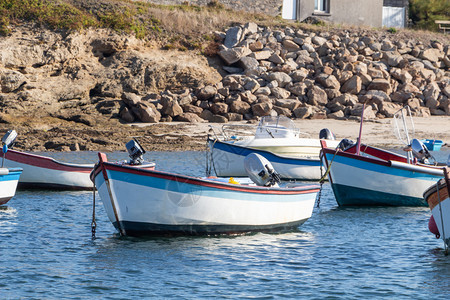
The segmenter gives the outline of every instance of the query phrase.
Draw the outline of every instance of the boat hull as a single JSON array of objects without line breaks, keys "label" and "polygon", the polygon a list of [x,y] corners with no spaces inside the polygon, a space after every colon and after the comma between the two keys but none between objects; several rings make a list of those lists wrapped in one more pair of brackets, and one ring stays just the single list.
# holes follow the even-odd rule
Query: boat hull
[{"label": "boat hull", "polygon": [[261,155],[271,162],[275,170],[279,173],[281,178],[286,179],[311,180],[317,180],[321,178],[321,166],[319,158],[308,158],[286,157],[277,155],[268,151],[244,147],[221,141],[209,139],[208,141],[212,158],[212,166],[217,176],[226,177],[244,177],[248,176],[244,167],[244,158],[251,153],[256,153]]},{"label": "boat hull", "polygon": [[0,205],[6,204],[15,194],[17,186],[22,170],[19,168],[0,168]]},{"label": "boat hull", "polygon": [[13,150],[9,150],[5,156],[5,165],[17,168],[22,168],[23,172],[19,181],[19,188],[34,188],[45,189],[68,190],[91,190],[94,186],[88,177],[94,166],[93,164],[72,164],[59,162],[51,158],[22,152]]},{"label": "boat hull", "polygon": [[[248,137],[240,140],[229,141],[238,146],[271,152],[277,155],[298,158],[309,158],[311,157],[318,158],[321,148],[320,143],[320,139],[302,138],[274,138],[264,139],[252,137]],[[327,144],[330,148],[337,147],[340,141],[331,140],[326,140]]]},{"label": "boat hull", "polygon": [[423,167],[416,165],[411,165],[404,162],[389,161],[385,161],[381,159],[373,159],[348,153],[339,152],[335,155],[335,149],[324,149],[325,159],[325,165],[330,165],[329,179],[338,205],[343,206],[428,206],[422,195],[424,191],[442,177],[442,172],[439,168]]},{"label": "boat hull", "polygon": [[450,247],[450,202],[449,191],[447,187],[447,183],[443,180],[440,180],[424,192],[424,198],[428,203],[441,238],[442,238],[448,247]]},{"label": "boat hull", "polygon": [[240,233],[254,231],[270,231],[294,228],[302,224],[311,216],[319,186],[315,185],[290,189],[259,187],[250,187],[172,174],[164,172],[141,170],[119,166],[108,163],[101,163],[98,168],[93,171],[93,178],[109,219],[122,235],[140,235],[169,233],[194,235],[201,234],[219,234]]}]

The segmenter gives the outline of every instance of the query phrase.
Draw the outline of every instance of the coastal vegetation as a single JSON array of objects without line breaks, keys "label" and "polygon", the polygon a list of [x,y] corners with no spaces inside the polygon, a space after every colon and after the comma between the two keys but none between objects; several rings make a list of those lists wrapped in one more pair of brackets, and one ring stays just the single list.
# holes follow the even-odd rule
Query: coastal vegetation
[{"label": "coastal vegetation", "polygon": [[[237,23],[254,22],[264,26],[276,27],[288,24],[295,27],[313,26],[285,21],[280,18],[264,15],[230,10],[217,0],[213,0],[206,6],[191,5],[188,1],[180,5],[158,5],[143,1],[119,0],[0,0],[0,35],[8,35],[11,30],[11,25],[26,21],[55,30],[66,30],[71,31],[92,28],[109,28],[122,33],[133,34],[140,39],[155,41],[167,49],[174,49],[185,50],[200,49],[205,54],[215,54],[215,46],[211,37],[211,31],[221,31]],[[410,15],[414,28],[421,29],[436,30],[434,20],[441,19],[449,19],[450,5],[449,1],[430,0],[411,0],[410,5]],[[320,22],[317,26],[327,26]]]},{"label": "coastal vegetation", "polygon": [[225,8],[220,2],[212,1],[205,7],[191,5],[187,2],[181,5],[158,5],[146,2],[123,0],[74,0],[70,1],[64,0],[0,0],[0,34],[5,36],[11,32],[11,26],[24,21],[33,22],[39,25],[58,30],[81,30],[89,28],[109,28],[124,33],[134,33],[138,39],[156,40],[168,48],[189,49],[197,49],[202,42],[208,42],[211,38],[210,33],[214,30],[222,30],[235,23],[251,21],[255,21],[269,25],[276,25],[284,21],[269,16],[233,11]]},{"label": "coastal vegetation", "polygon": [[438,30],[438,25],[434,22],[437,20],[450,20],[450,1],[434,0],[410,0],[410,17],[414,28],[431,30],[436,31]]}]

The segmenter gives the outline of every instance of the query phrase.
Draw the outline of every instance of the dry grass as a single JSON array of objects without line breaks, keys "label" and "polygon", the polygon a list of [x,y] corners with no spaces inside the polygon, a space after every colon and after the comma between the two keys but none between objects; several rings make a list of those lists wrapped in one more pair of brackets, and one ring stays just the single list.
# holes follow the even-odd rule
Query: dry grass
[{"label": "dry grass", "polygon": [[[225,8],[217,2],[207,6],[201,7],[187,4],[183,5],[157,5],[145,2],[125,0],[0,0],[0,13],[5,12],[0,19],[0,33],[7,34],[7,30],[12,18],[31,16],[29,12],[34,12],[30,21],[35,21],[52,27],[73,30],[77,30],[81,27],[107,27],[125,33],[133,33],[138,37],[168,48],[176,48],[181,50],[198,49],[210,54],[215,52],[211,33],[215,31],[225,31],[228,27],[249,22],[255,22],[261,26],[267,26],[274,29],[288,26],[297,29],[301,29],[307,32],[326,32],[339,34],[346,31],[355,36],[367,35],[369,34],[377,38],[414,39],[427,44],[431,41],[439,41],[444,44],[449,44],[449,35],[433,32],[407,29],[390,32],[386,29],[375,29],[364,27],[323,24],[318,25],[304,24],[283,20],[278,17],[273,17],[265,15],[234,11]],[[38,2],[39,14],[35,14]],[[14,13],[10,7],[13,2]],[[68,10],[72,14],[67,14]],[[6,16],[11,16],[10,20]]]}]

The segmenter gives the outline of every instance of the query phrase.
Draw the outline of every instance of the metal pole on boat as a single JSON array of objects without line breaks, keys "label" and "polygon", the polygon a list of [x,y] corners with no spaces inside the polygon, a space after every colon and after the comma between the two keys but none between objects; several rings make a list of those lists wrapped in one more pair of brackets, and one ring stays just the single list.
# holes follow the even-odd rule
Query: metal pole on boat
[{"label": "metal pole on boat", "polygon": [[[411,144],[409,135],[408,130],[406,123],[404,110],[401,111],[402,116],[402,120],[406,137],[407,143],[407,145],[409,145]],[[411,151],[407,151],[407,163],[410,163],[411,161]]]},{"label": "metal pole on boat", "polygon": [[365,107],[366,103],[364,101],[361,114],[360,126],[359,135],[357,142],[357,147],[356,154],[359,155],[360,155],[360,151],[361,139],[362,133],[363,119]]},{"label": "metal pole on boat", "polygon": [[8,151],[8,147],[5,143],[5,145],[3,145],[2,150],[2,161],[1,168],[5,167],[4,166],[4,162],[6,153]]}]

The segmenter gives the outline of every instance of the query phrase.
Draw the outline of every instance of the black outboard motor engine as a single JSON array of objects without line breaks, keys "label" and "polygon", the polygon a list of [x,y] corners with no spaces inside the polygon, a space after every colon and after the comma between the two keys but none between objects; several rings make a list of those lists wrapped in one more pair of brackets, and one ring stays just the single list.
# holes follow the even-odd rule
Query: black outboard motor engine
[{"label": "black outboard motor engine", "polygon": [[338,145],[337,148],[343,151],[347,150],[349,148],[355,144],[352,140],[348,139],[342,139]]},{"label": "black outboard motor engine", "polygon": [[417,139],[413,139],[411,142],[411,149],[414,157],[417,158],[418,161],[422,163],[428,163],[428,159],[431,158],[435,159],[434,158],[429,152],[427,148],[421,141]]},{"label": "black outboard motor engine", "polygon": [[281,182],[280,176],[274,169],[271,163],[264,157],[256,153],[251,153],[245,157],[244,162],[244,167],[250,179],[259,186],[265,186],[269,187],[274,186]]},{"label": "black outboard motor engine", "polygon": [[1,166],[3,169],[5,159],[5,155],[9,148],[12,148],[14,144],[17,137],[17,132],[14,130],[10,130],[2,137],[1,141],[3,145],[2,148],[2,161]]},{"label": "black outboard motor engine", "polygon": [[321,129],[319,133],[319,139],[335,140],[336,138],[332,131],[326,128],[322,129]]},{"label": "black outboard motor engine", "polygon": [[17,132],[14,130],[10,130],[3,136],[1,142],[2,140],[3,145],[5,145],[9,148],[12,148],[14,144],[17,137]]},{"label": "black outboard motor engine", "polygon": [[145,155],[145,151],[140,144],[137,139],[133,139],[126,143],[126,148],[129,154],[130,159],[130,165],[140,165],[144,162],[143,155],[144,153]]}]

